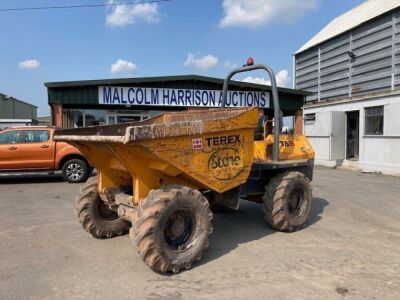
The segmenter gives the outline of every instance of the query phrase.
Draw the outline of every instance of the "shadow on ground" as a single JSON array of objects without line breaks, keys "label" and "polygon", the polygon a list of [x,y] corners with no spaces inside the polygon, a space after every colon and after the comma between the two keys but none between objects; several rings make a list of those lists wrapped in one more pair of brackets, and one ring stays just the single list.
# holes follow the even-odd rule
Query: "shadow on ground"
[{"label": "shadow on ground", "polygon": [[[199,266],[205,264],[226,254],[237,248],[241,244],[260,239],[276,232],[276,231],[269,226],[264,219],[264,214],[261,205],[246,201],[241,201],[240,207],[239,211],[230,211],[223,213],[214,213],[213,225],[214,231],[210,239],[210,248],[204,255],[203,259],[196,265]],[[326,199],[314,197],[313,200],[313,205],[309,223],[310,227],[322,219],[322,215],[325,208],[329,203]]]},{"label": "shadow on ground", "polygon": [[64,181],[60,174],[55,174],[39,173],[41,174],[36,173],[34,174],[0,174],[0,185],[3,184],[26,184],[43,183],[60,182]]},{"label": "shadow on ground", "polygon": [[322,219],[322,215],[325,208],[326,207],[330,204],[329,203],[326,199],[322,198],[314,197],[313,199],[313,203],[312,210],[309,223],[309,226],[311,226],[316,223],[320,220]]}]

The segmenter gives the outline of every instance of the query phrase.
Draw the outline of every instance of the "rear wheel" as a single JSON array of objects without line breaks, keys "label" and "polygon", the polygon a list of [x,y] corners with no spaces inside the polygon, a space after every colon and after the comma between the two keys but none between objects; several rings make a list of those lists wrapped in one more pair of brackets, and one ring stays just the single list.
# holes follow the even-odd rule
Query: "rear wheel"
[{"label": "rear wheel", "polygon": [[86,181],[90,174],[91,173],[89,168],[86,162],[80,159],[71,159],[64,163],[62,167],[62,175],[64,179],[65,180],[71,183],[78,183]]},{"label": "rear wheel", "polygon": [[109,238],[123,234],[127,232],[129,228],[129,223],[120,218],[117,213],[110,209],[101,199],[97,190],[97,177],[91,177],[81,188],[75,201],[75,211],[79,221],[84,229],[96,238]]},{"label": "rear wheel", "polygon": [[163,273],[170,272],[178,273],[182,269],[190,269],[193,262],[200,259],[205,248],[207,248],[209,243],[209,236],[212,232],[212,226],[211,224],[212,216],[207,199],[198,191],[185,187],[172,185],[159,190],[152,190],[149,194],[146,200],[140,201],[130,234],[131,237],[138,250],[140,256],[149,267],[154,271]]},{"label": "rear wheel", "polygon": [[263,209],[265,213],[265,219],[272,227],[280,231],[292,232],[304,228],[309,220],[312,204],[312,192],[310,182],[302,173],[294,171],[289,171],[278,175],[271,179],[265,190],[266,190],[263,199]]}]

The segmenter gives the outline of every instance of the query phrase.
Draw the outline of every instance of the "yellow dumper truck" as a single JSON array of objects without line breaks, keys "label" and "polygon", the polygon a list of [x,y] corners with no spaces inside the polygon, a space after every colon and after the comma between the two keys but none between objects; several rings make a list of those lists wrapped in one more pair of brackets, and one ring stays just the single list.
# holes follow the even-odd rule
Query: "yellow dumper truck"
[{"label": "yellow dumper truck", "polygon": [[[75,202],[76,214],[84,229],[96,238],[109,238],[130,232],[130,236],[144,262],[153,270],[161,273],[172,272],[176,273],[183,269],[189,269],[195,261],[199,260],[209,243],[209,236],[212,232],[212,210],[221,207],[239,208],[239,199],[244,199],[262,204],[266,221],[275,229],[288,232],[298,230],[305,226],[309,217],[312,203],[311,181],[313,172],[314,151],[304,136],[281,134],[281,116],[275,76],[271,68],[266,65],[253,65],[251,61],[245,66],[234,70],[225,79],[221,108],[207,110],[166,113],[140,122],[59,130],[55,133],[54,140],[70,142],[78,148],[98,171],[98,175],[89,179],[81,188]],[[266,121],[257,108],[225,108],[229,82],[235,74],[256,69],[266,70],[270,74],[274,109],[274,119]]]}]

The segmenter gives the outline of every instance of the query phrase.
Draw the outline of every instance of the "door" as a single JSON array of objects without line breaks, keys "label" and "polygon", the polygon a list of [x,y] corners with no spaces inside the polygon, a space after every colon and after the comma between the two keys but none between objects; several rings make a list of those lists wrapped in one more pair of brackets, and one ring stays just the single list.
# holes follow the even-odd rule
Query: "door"
[{"label": "door", "polygon": [[345,134],[346,130],[345,123],[345,112],[339,111],[331,111],[331,123],[330,146],[330,160],[345,160]]},{"label": "door", "polygon": [[9,131],[0,133],[0,170],[15,170],[20,169],[21,149],[21,143],[20,145],[21,137],[21,133],[18,129],[14,131]]},{"label": "door", "polygon": [[54,169],[54,144],[50,138],[50,130],[27,130],[23,132],[23,141],[21,145],[21,168],[26,169]]},{"label": "door", "polygon": [[347,112],[347,117],[346,136],[347,140],[346,145],[346,159],[354,160],[358,160],[359,154],[359,111],[350,111],[352,112]]}]

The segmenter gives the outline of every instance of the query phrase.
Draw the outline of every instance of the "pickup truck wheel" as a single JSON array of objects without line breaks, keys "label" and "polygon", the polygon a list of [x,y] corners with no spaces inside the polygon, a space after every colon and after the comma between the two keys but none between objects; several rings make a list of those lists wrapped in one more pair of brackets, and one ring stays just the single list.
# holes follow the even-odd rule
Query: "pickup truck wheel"
[{"label": "pickup truck wheel", "polygon": [[193,262],[200,260],[203,252],[208,247],[209,241],[209,236],[212,232],[212,216],[207,199],[198,191],[186,187],[174,185],[170,185],[160,189],[151,191],[146,199],[141,201],[136,212],[136,216],[132,220],[133,226],[130,231],[130,236],[137,248],[140,256],[149,267],[153,270],[161,273],[172,272],[177,273],[182,269],[190,269]]},{"label": "pickup truck wheel", "polygon": [[84,161],[80,159],[71,159],[64,163],[62,167],[62,175],[64,179],[68,182],[73,183],[78,183],[86,181],[89,176],[90,171],[88,166],[85,161]]},{"label": "pickup truck wheel", "polygon": [[101,239],[105,238],[109,238],[127,233],[130,224],[119,217],[117,213],[109,209],[107,205],[101,200],[97,190],[97,177],[91,177],[81,188],[75,201],[75,211],[79,221],[84,229],[92,235],[93,237]]}]

